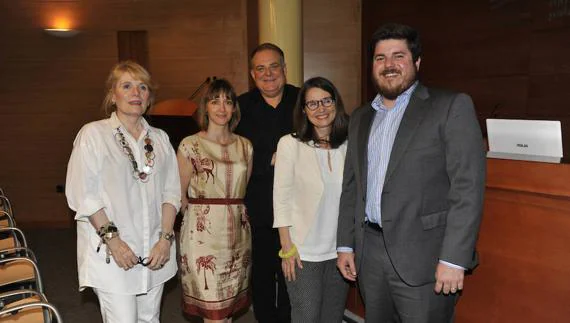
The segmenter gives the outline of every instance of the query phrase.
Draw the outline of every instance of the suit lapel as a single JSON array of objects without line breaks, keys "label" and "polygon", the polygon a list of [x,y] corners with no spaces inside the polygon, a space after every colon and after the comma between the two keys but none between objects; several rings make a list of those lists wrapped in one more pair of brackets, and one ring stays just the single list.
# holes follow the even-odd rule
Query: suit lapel
[{"label": "suit lapel", "polygon": [[370,104],[368,104],[364,113],[363,111],[358,129],[357,143],[358,145],[357,156],[359,157],[361,168],[359,173],[361,180],[363,192],[366,192],[367,182],[367,174],[368,164],[367,160],[368,144],[369,139],[370,131],[375,115],[375,111]]},{"label": "suit lapel", "polygon": [[407,147],[411,141],[419,124],[420,124],[429,108],[429,104],[425,101],[429,96],[427,89],[419,83],[417,87],[412,95],[409,102],[397,132],[391,153],[389,162],[385,178],[385,183],[387,182],[399,163],[404,154]]}]

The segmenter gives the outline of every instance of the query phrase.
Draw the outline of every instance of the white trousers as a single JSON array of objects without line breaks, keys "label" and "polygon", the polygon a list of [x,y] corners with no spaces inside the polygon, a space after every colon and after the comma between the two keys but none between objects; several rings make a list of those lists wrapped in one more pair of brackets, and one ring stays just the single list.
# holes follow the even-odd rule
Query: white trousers
[{"label": "white trousers", "polygon": [[99,300],[103,323],[159,323],[161,301],[164,284],[155,287],[145,294],[131,295],[125,295],[105,292],[94,288],[93,289]]}]

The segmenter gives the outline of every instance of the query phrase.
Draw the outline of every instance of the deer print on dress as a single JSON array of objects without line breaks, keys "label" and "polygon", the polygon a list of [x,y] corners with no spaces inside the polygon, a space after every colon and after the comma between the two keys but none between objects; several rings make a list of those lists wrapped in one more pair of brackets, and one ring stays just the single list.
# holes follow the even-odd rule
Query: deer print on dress
[{"label": "deer print on dress", "polygon": [[193,166],[195,173],[199,175],[205,173],[206,175],[206,183],[209,179],[211,175],[212,181],[212,182],[216,181],[213,173],[214,167],[214,163],[211,159],[205,158],[201,158],[197,157],[199,158],[191,158],[191,162]]},{"label": "deer print on dress", "polygon": [[[200,145],[198,141],[193,141],[191,144],[191,155],[189,152],[187,155],[192,165],[193,170],[196,175],[196,180],[200,179],[200,177],[205,176],[205,183],[207,183],[211,176],[213,184],[215,181],[214,171],[215,165],[213,160],[208,158],[202,158],[201,154]],[[185,145],[183,149],[187,149]]]}]

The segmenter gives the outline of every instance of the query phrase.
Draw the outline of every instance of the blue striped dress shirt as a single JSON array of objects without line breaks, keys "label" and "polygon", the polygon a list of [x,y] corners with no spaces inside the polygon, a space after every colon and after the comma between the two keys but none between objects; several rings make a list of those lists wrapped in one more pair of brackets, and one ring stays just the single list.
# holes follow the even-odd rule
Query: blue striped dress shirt
[{"label": "blue striped dress shirt", "polygon": [[397,97],[394,107],[388,109],[383,103],[383,98],[379,93],[372,102],[371,105],[376,112],[370,132],[367,150],[368,154],[368,164],[366,202],[366,217],[369,222],[376,223],[381,225],[381,197],[387,169],[394,141],[399,127],[412,93],[418,85],[417,80],[411,87]]}]

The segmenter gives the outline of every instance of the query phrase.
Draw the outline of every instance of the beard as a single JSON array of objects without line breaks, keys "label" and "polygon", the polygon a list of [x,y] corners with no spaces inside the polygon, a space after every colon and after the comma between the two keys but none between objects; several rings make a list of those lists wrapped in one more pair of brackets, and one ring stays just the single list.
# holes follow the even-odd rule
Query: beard
[{"label": "beard", "polygon": [[417,79],[417,70],[414,68],[410,69],[410,73],[404,76],[402,79],[389,81],[385,79],[386,75],[391,74],[397,74],[402,77],[402,72],[397,69],[387,69],[382,72],[381,75],[374,75],[375,84],[377,89],[378,93],[389,100],[394,100],[401,94],[407,90]]}]

